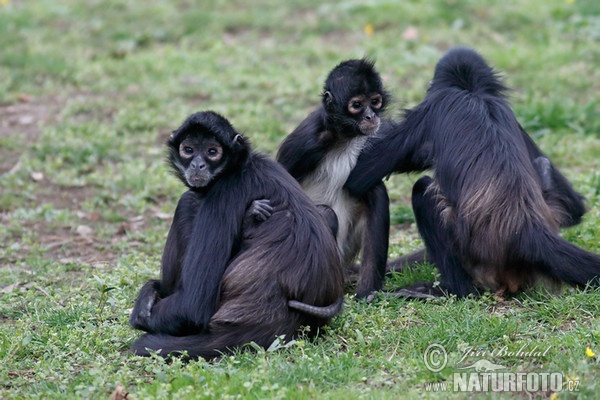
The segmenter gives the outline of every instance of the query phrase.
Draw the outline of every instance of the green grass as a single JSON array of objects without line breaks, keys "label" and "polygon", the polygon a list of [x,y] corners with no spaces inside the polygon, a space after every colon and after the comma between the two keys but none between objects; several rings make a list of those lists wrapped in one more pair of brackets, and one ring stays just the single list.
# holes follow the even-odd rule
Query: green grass
[{"label": "green grass", "polygon": [[[343,59],[372,56],[395,100],[392,115],[421,101],[437,59],[451,46],[461,44],[476,48],[501,71],[512,90],[511,100],[517,116],[536,141],[587,198],[589,211],[582,224],[562,232],[565,238],[591,251],[600,252],[600,3],[594,0],[489,2],[481,0],[388,1],[261,0],[257,1],[41,1],[29,2],[0,0],[0,397],[21,399],[106,398],[119,386],[136,398],[428,398],[469,398],[475,394],[459,392],[427,392],[427,384],[451,382],[456,368],[484,359],[506,367],[509,372],[559,373],[579,383],[578,392],[563,391],[558,398],[596,398],[600,385],[600,291],[549,293],[540,287],[503,301],[492,296],[463,300],[408,301],[378,295],[370,305],[348,297],[345,310],[315,342],[303,340],[267,351],[241,353],[210,363],[202,361],[185,364],[132,356],[125,349],[140,334],[128,327],[128,312],[143,281],[158,276],[161,254],[175,204],[183,189],[165,167],[163,142],[189,113],[210,108],[222,113],[251,138],[256,149],[273,155],[281,141],[318,102],[322,83],[328,71]],[[410,189],[418,175],[401,175],[387,181],[392,203],[391,258],[421,247],[410,205]],[[437,276],[434,268],[424,266],[389,278],[387,290]],[[441,343],[448,353],[448,365],[438,373],[427,370],[423,358],[428,345]],[[522,347],[546,352],[532,357],[514,355]],[[417,36],[408,40],[402,36],[411,26],[417,29]],[[485,355],[460,358],[469,347]],[[550,397],[550,392],[535,392],[535,397]],[[371,37],[364,32],[369,23],[373,29]],[[585,355],[587,346],[597,355]]]}]

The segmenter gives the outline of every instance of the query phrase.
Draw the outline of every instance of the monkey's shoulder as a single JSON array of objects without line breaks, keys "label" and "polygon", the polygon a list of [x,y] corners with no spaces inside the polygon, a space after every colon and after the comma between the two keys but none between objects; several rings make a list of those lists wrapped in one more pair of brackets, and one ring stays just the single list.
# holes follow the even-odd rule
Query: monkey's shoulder
[{"label": "monkey's shoulder", "polygon": [[270,198],[274,201],[281,198],[281,201],[299,203],[309,203],[298,181],[288,173],[284,166],[261,153],[254,152],[249,158],[245,174],[248,181],[248,185],[252,188],[251,192],[253,197],[262,195]]}]

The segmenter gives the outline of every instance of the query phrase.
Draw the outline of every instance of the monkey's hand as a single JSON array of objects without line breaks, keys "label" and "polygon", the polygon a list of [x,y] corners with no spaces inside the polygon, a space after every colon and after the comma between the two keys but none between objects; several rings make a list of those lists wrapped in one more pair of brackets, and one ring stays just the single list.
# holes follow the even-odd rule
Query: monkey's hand
[{"label": "monkey's hand", "polygon": [[160,281],[156,280],[151,280],[142,286],[140,291],[130,317],[130,325],[134,328],[146,331],[150,331],[149,322],[153,306],[159,298],[160,285]]},{"label": "monkey's hand", "polygon": [[270,218],[273,212],[273,208],[270,203],[270,199],[261,199],[257,200],[254,200],[249,207],[246,213],[246,217],[251,217],[255,220],[259,222],[263,222]]}]

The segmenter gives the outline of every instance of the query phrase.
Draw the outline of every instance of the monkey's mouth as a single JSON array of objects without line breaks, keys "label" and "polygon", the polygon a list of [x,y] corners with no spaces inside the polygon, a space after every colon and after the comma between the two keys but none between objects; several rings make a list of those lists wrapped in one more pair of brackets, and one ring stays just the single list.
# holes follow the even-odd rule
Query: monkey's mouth
[{"label": "monkey's mouth", "polygon": [[202,188],[206,186],[207,186],[210,181],[210,177],[206,174],[196,173],[187,173],[185,177],[190,187],[197,188]]},{"label": "monkey's mouth", "polygon": [[377,120],[373,120],[369,121],[368,120],[364,120],[359,123],[359,128],[362,134],[368,136],[374,135],[378,130],[380,126],[380,121],[378,118]]}]

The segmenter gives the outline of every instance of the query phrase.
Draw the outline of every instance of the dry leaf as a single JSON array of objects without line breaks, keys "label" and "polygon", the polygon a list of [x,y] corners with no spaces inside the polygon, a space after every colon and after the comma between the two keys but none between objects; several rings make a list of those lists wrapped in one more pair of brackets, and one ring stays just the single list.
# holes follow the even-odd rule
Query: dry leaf
[{"label": "dry leaf", "polygon": [[41,172],[32,172],[30,175],[31,179],[36,182],[40,182],[41,181],[44,179],[44,174]]},{"label": "dry leaf", "polygon": [[132,400],[132,397],[129,397],[129,393],[123,386],[119,385],[115,388],[115,390],[111,395],[109,399],[110,400]]},{"label": "dry leaf", "polygon": [[92,234],[93,233],[93,229],[91,227],[83,225],[79,225],[76,229],[76,233],[82,236],[88,236]]}]

